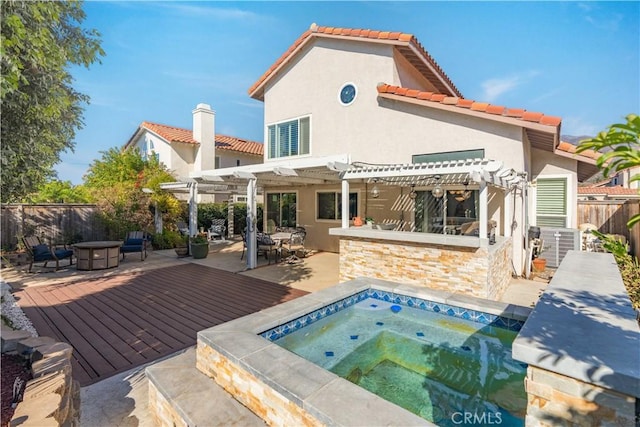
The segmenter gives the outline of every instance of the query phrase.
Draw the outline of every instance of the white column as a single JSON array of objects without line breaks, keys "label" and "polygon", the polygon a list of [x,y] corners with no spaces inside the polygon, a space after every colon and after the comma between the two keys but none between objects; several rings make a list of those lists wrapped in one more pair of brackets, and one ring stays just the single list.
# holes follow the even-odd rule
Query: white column
[{"label": "white column", "polygon": [[197,226],[197,217],[198,209],[196,199],[197,201],[197,183],[192,181],[189,185],[189,235],[194,236],[198,233]]},{"label": "white column", "polygon": [[483,178],[479,184],[479,237],[487,239],[488,223],[488,191],[486,183]]},{"label": "white column", "polygon": [[342,217],[341,224],[342,228],[345,229],[349,228],[349,182],[343,178],[342,183],[342,190],[341,199],[342,197],[341,216]]},{"label": "white column", "polygon": [[504,200],[503,218],[504,230],[504,236],[509,238],[512,234],[512,229],[511,227],[512,223],[512,206],[511,202],[513,195],[511,191],[505,191]]},{"label": "white column", "polygon": [[154,201],[154,217],[155,229],[156,233],[162,234],[163,229],[162,214],[159,209],[158,207],[158,203]]},{"label": "white column", "polygon": [[254,178],[248,180],[247,191],[247,219],[246,217],[247,225],[246,241],[247,253],[247,269],[254,269],[257,264],[257,255],[256,214],[257,210],[256,205],[256,179]]}]

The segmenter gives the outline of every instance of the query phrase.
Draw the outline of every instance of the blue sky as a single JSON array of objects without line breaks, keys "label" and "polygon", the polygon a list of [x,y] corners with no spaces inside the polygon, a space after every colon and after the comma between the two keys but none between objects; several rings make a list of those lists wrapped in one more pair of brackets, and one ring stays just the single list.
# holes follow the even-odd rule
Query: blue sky
[{"label": "blue sky", "polygon": [[102,45],[107,55],[89,69],[72,68],[76,89],[90,96],[91,102],[85,107],[84,128],[77,133],[75,153],[65,152],[56,168],[59,178],[79,185],[90,163],[100,157],[100,151],[122,146],[144,120],[191,129],[192,109],[200,102],[209,103],[216,112],[216,132],[263,142],[263,104],[248,97],[247,90],[292,43],[313,23],[324,26],[397,31],[414,34],[466,98],[563,117],[562,133],[568,135],[592,135],[623,119],[629,113],[640,113],[640,2],[238,2],[118,1],[114,2],[86,2],[83,7],[87,15],[84,27],[97,29],[102,35]]}]

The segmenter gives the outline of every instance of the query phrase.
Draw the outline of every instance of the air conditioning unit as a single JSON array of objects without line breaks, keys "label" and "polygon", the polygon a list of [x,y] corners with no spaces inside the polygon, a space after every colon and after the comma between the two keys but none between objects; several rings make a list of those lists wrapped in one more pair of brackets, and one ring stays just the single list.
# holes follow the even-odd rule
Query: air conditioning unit
[{"label": "air conditioning unit", "polygon": [[543,246],[544,250],[540,256],[540,258],[546,259],[549,267],[557,268],[569,250],[581,250],[580,231],[576,229],[540,227],[540,237],[543,242]]}]

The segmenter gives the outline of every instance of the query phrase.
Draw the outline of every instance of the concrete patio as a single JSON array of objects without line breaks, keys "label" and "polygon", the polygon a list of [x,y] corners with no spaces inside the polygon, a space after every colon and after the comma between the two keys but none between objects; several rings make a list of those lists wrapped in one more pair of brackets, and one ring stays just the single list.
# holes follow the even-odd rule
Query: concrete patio
[{"label": "concrete patio", "polygon": [[[211,245],[208,257],[204,259],[178,258],[173,250],[151,251],[145,262],[132,255],[124,259],[118,268],[89,272],[76,270],[75,266],[64,266],[57,272],[50,268],[34,267],[34,273],[27,273],[27,265],[2,270],[3,279],[16,290],[34,286],[40,286],[103,279],[107,277],[193,263],[239,274],[310,292],[314,292],[338,284],[338,254],[323,252],[315,253],[299,262],[292,264],[285,263],[269,264],[265,258],[258,258],[258,268],[246,271],[246,259],[241,260],[242,248],[242,241],[224,241]],[[86,426],[149,426],[154,425],[147,412],[148,398],[148,386],[144,371],[146,364],[82,388],[82,406],[81,425]],[[514,279],[500,301],[529,307],[535,304],[546,285],[544,282],[520,279]],[[168,357],[183,354],[182,358],[192,358],[192,350],[187,349]],[[232,402],[228,402],[230,412],[237,411]]]}]

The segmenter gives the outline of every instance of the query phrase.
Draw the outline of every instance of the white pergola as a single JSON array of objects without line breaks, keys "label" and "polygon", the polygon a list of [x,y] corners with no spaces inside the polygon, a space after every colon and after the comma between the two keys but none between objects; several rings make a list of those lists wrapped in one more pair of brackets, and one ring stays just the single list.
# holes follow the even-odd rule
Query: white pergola
[{"label": "white pergola", "polygon": [[[444,187],[464,184],[471,181],[479,184],[479,238],[487,238],[488,210],[488,196],[487,185],[498,187],[505,190],[504,217],[507,224],[512,209],[508,195],[512,188],[522,182],[522,175],[510,168],[505,168],[502,162],[486,159],[467,159],[450,161],[404,164],[375,164],[355,163],[348,165],[338,165],[342,170],[340,177],[342,181],[342,228],[349,228],[349,205],[348,201],[349,187],[349,181],[372,182],[380,182],[384,184],[406,186],[417,185],[432,186],[438,184]],[[510,235],[511,227],[505,227],[505,234]]]},{"label": "white pergola", "polygon": [[[256,230],[256,198],[259,188],[298,185],[317,185],[341,183],[342,193],[342,228],[349,228],[349,206],[348,199],[350,182],[379,182],[390,185],[407,186],[419,184],[424,186],[435,185],[437,175],[437,182],[444,187],[459,185],[471,181],[477,183],[480,189],[479,206],[479,232],[481,238],[487,238],[487,227],[488,207],[487,184],[505,189],[504,217],[506,221],[511,211],[510,199],[507,195],[513,187],[522,181],[522,176],[512,169],[504,168],[501,162],[485,159],[477,159],[409,164],[370,164],[358,162],[351,162],[349,154],[330,156],[271,161],[265,163],[193,172],[188,179],[181,182],[160,184],[162,189],[176,193],[189,193],[189,230],[191,236],[197,234],[197,206],[196,201],[198,193],[231,194],[247,194],[247,269],[254,269],[257,263]],[[510,233],[510,227],[505,227],[505,234]]]},{"label": "white pergola", "polygon": [[[340,155],[269,161],[265,163],[193,172],[190,176],[196,183],[196,189],[205,184],[209,185],[214,184],[220,187],[225,187],[225,191],[234,192],[247,195],[247,232],[246,236],[247,254],[247,269],[254,269],[257,264],[256,230],[256,198],[259,188],[279,186],[302,185],[319,185],[340,182],[339,171],[331,166],[335,164],[350,164],[350,155]],[[190,221],[193,214],[190,207]]]}]

